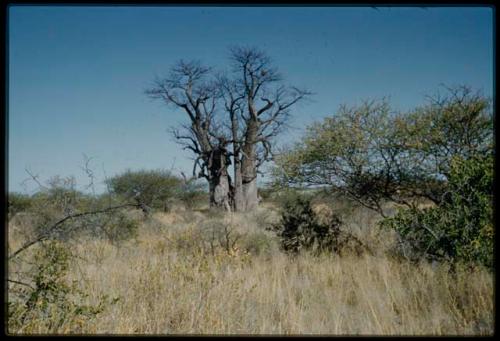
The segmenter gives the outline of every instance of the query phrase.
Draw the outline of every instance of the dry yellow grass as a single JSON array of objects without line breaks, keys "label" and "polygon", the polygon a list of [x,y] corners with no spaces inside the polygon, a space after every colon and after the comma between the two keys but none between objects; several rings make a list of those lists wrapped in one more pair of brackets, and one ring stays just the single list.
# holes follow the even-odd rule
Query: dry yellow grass
[{"label": "dry yellow grass", "polygon": [[[342,335],[451,335],[492,334],[494,315],[493,299],[494,287],[492,274],[484,270],[459,270],[456,274],[449,273],[447,265],[413,264],[389,258],[382,252],[361,257],[328,255],[316,257],[306,253],[292,258],[280,252],[272,233],[263,230],[258,224],[263,220],[272,221],[277,215],[267,209],[262,209],[252,214],[236,214],[210,218],[201,213],[156,214],[151,220],[141,225],[138,238],[117,246],[103,240],[88,239],[73,241],[71,247],[73,255],[69,280],[76,280],[83,291],[89,294],[88,303],[97,302],[102,294],[121,298],[114,304],[110,305],[91,322],[84,325],[79,333],[94,334],[317,334]],[[232,236],[241,235],[234,247],[228,252],[218,245],[212,253],[208,252],[205,231],[211,220],[232,227]],[[371,215],[364,216],[357,214],[359,221],[351,221],[349,226],[360,235],[365,234],[365,240],[373,240],[382,236],[358,226],[363,223],[373,223]],[[252,243],[264,243],[255,249],[247,247]],[[379,240],[379,246],[388,242]]]}]

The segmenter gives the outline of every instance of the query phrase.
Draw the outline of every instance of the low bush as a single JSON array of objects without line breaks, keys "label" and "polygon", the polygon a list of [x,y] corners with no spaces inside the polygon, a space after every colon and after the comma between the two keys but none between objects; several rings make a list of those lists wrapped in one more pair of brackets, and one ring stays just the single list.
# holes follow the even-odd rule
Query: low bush
[{"label": "low bush", "polygon": [[107,239],[112,243],[117,243],[125,241],[137,237],[138,233],[139,225],[139,221],[124,212],[118,212],[114,214],[103,217],[108,220],[102,225],[102,229]]},{"label": "low bush", "polygon": [[15,287],[9,291],[8,316],[8,327],[9,333],[18,334],[28,333],[41,334],[73,332],[77,333],[95,318],[110,303],[116,302],[117,298],[110,302],[106,297],[102,297],[98,305],[90,305],[82,303],[87,296],[78,289],[75,282],[69,284],[65,277],[69,268],[69,262],[71,255],[67,247],[56,241],[50,241],[41,245],[34,256],[34,264],[29,281],[21,286],[19,281],[13,281]]},{"label": "low bush", "polygon": [[306,195],[287,193],[287,200],[283,203],[281,221],[274,226],[281,240],[281,246],[286,252],[297,253],[303,249],[310,250],[317,254],[325,251],[339,253],[350,244],[359,251],[362,246],[361,242],[354,236],[346,231],[341,230],[341,219],[336,215],[332,215],[326,219],[320,219],[313,210],[311,203],[312,198],[311,195]]},{"label": "low bush", "polygon": [[243,236],[239,244],[241,245],[242,249],[248,252],[253,255],[264,255],[271,256],[280,248],[276,245],[276,241],[272,238],[274,237],[268,235],[269,232],[261,231],[254,231]]},{"label": "low bush", "polygon": [[15,215],[21,212],[25,212],[29,210],[32,204],[32,200],[29,195],[13,192],[8,194],[8,220],[12,219]]}]

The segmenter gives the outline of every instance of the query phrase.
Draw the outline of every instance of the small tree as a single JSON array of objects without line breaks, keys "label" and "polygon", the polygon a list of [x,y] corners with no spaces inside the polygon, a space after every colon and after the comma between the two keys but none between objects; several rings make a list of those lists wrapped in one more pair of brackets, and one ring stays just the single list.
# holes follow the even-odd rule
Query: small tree
[{"label": "small tree", "polygon": [[126,199],[133,200],[138,204],[143,206],[143,210],[147,211],[152,208],[162,209],[168,211],[170,202],[175,196],[182,183],[181,179],[173,175],[168,171],[162,170],[144,170],[134,171],[128,170],[123,173],[111,178],[106,181],[110,188],[111,192]]}]

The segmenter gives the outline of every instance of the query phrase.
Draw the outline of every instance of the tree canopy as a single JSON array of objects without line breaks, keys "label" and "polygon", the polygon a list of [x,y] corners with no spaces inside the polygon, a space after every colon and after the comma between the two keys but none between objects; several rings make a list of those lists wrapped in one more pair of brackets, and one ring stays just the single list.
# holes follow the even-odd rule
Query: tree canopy
[{"label": "tree canopy", "polygon": [[457,156],[467,159],[473,155],[493,153],[493,120],[489,99],[465,86],[446,88],[446,95],[428,96],[426,104],[408,112],[398,112],[392,109],[388,100],[366,101],[360,105],[351,107],[343,106],[333,115],[308,127],[304,140],[277,156],[274,176],[276,183],[287,186],[304,185],[325,185],[344,193],[366,206],[382,213],[381,203],[388,200],[412,207],[414,198],[424,198],[439,204],[446,193],[452,159]]}]

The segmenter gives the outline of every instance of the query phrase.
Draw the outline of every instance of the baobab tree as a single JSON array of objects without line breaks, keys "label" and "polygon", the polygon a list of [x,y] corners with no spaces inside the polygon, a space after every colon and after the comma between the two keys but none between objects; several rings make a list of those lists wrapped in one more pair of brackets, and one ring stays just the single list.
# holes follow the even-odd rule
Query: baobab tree
[{"label": "baobab tree", "polygon": [[[172,68],[168,77],[156,80],[154,86],[145,92],[151,97],[162,99],[168,104],[183,110],[189,118],[189,124],[183,125],[181,130],[173,128],[172,132],[177,141],[186,149],[191,150],[195,155],[193,175],[206,178],[209,183],[210,197],[210,205],[238,211],[252,210],[258,204],[257,177],[259,169],[264,162],[272,159],[272,140],[283,130],[290,115],[290,108],[310,94],[305,90],[283,85],[281,76],[265,53],[255,48],[236,47],[231,49],[231,73],[214,73],[212,68],[203,66],[198,62],[179,62]],[[233,163],[234,183],[229,174],[229,167]]]},{"label": "baobab tree", "polygon": [[229,158],[226,148],[227,143],[222,135],[216,136],[215,120],[217,101],[220,93],[211,74],[211,68],[207,67],[196,61],[186,62],[182,60],[171,68],[169,75],[163,79],[157,78],[152,88],[146,90],[146,94],[155,99],[161,99],[167,104],[182,109],[189,118],[189,123],[184,125],[179,129],[172,129],[173,136],[184,149],[191,150],[195,156],[193,175],[207,179],[209,184],[210,200],[210,206],[221,207],[229,210],[231,204],[230,193],[230,179],[227,171],[229,163]]},{"label": "baobab tree", "polygon": [[[241,195],[241,201],[235,200],[236,210],[251,210],[258,204],[257,181],[257,174],[260,167],[264,162],[272,159],[272,141],[284,128],[289,118],[291,107],[312,93],[292,86],[287,86],[283,84],[281,75],[266,53],[256,48],[246,47],[232,47],[231,51],[232,71],[234,77],[229,81],[224,82],[223,92],[227,109],[230,115],[233,140],[236,198]],[[237,191],[241,185],[241,194]],[[237,181],[241,178],[241,184]]]}]

